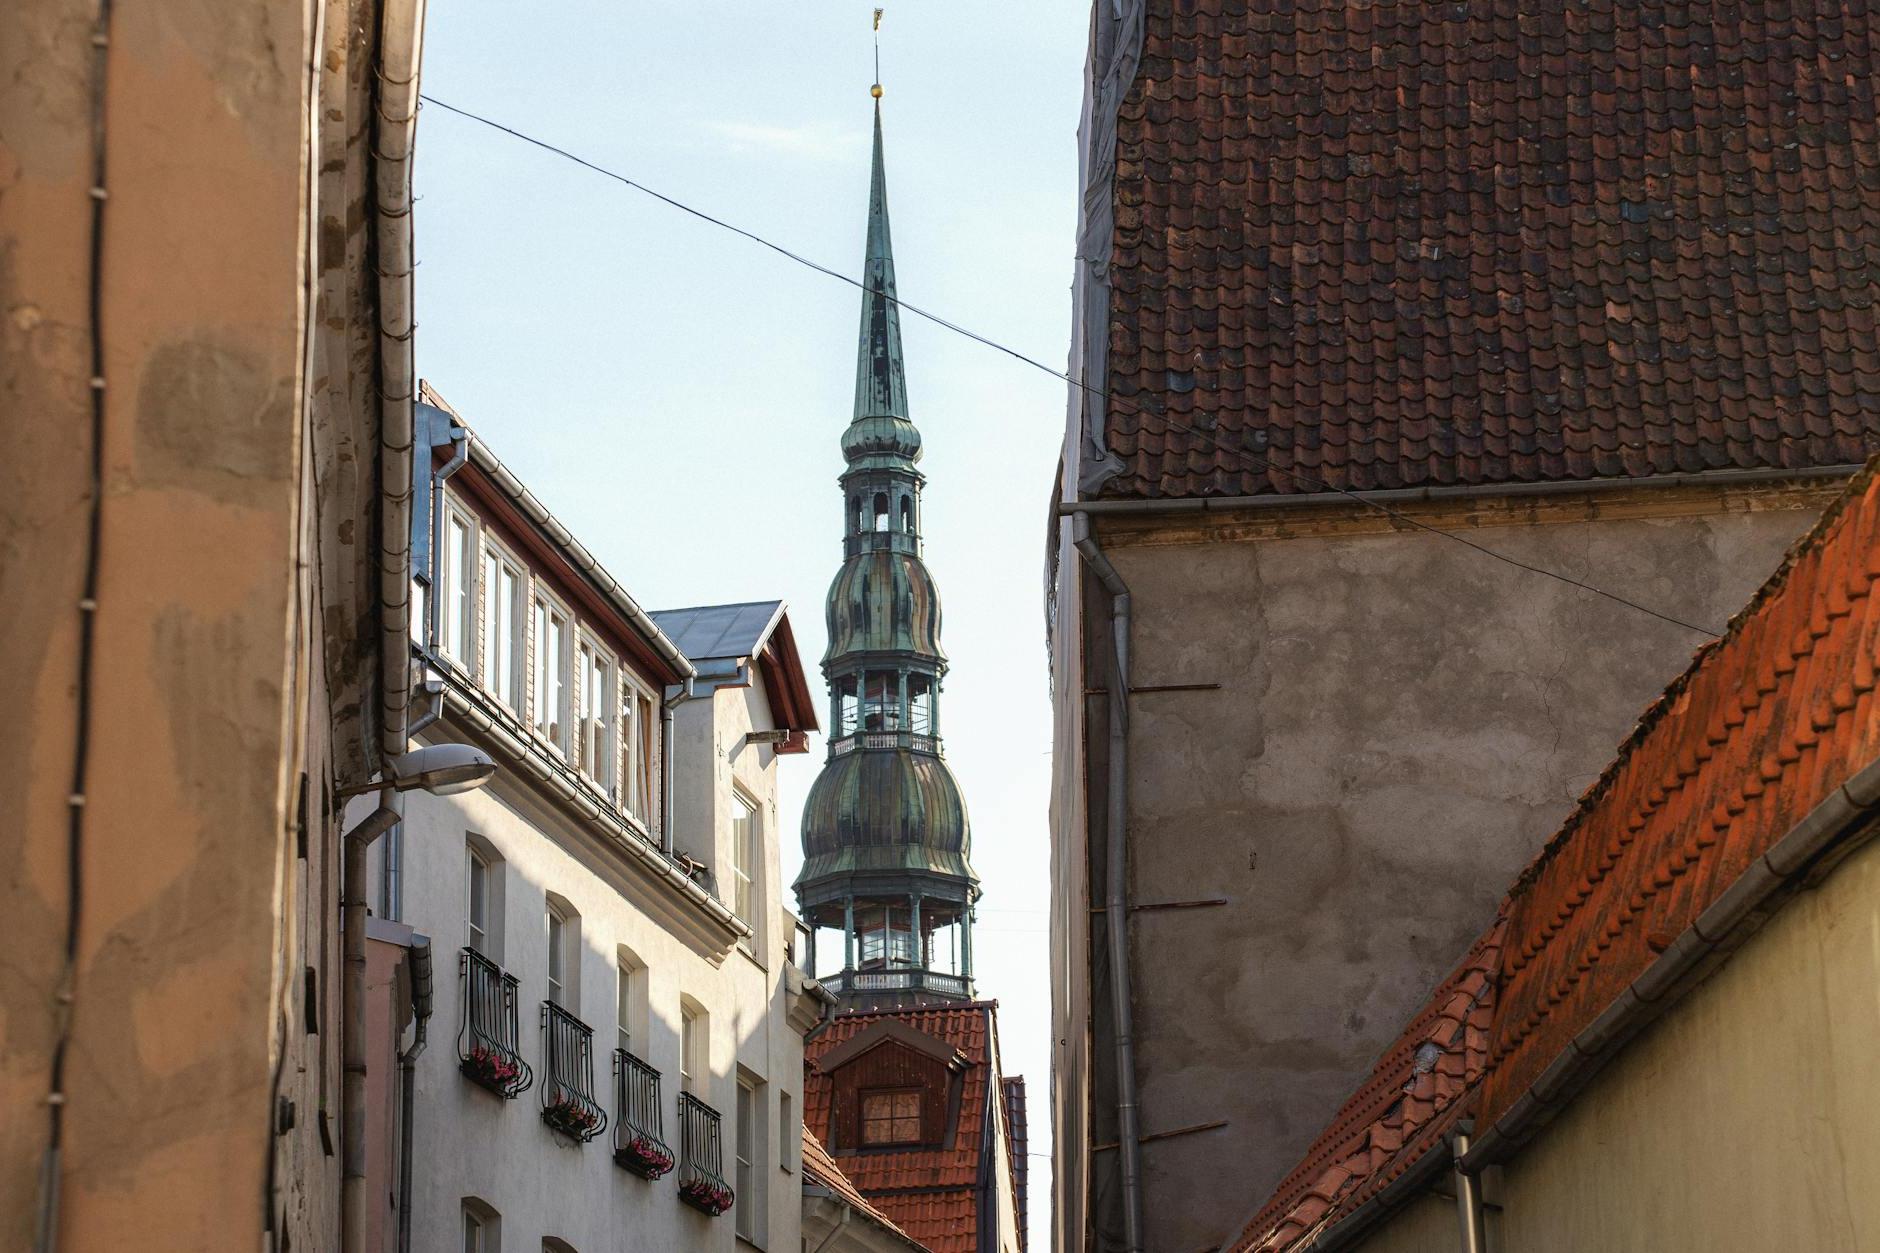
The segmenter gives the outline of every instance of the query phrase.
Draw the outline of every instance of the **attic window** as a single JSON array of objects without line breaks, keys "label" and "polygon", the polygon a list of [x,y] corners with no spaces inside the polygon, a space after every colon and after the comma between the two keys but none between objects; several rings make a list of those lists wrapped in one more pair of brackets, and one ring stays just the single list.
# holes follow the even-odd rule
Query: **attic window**
[{"label": "attic window", "polygon": [[921,1142],[921,1092],[917,1089],[864,1092],[861,1097],[861,1142],[866,1148],[917,1144]]}]

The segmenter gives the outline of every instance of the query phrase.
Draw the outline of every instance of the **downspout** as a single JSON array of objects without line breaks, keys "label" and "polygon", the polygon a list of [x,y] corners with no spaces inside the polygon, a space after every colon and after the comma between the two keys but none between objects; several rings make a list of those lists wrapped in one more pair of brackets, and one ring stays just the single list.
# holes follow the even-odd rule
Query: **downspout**
[{"label": "downspout", "polygon": [[[382,0],[373,143],[373,180],[377,283],[380,414],[380,749],[387,760],[407,751],[410,690],[411,611],[410,528],[415,391],[411,161],[415,130],[425,0]],[[345,1253],[366,1253],[365,1161],[366,1094],[365,985],[366,851],[371,841],[400,819],[397,790],[383,787],[380,807],[342,841],[343,1027],[341,1246]]]},{"label": "downspout", "polygon": [[1124,1204],[1126,1253],[1141,1253],[1144,1247],[1140,1147],[1140,1123],[1134,1060],[1130,956],[1128,940],[1127,841],[1127,763],[1131,593],[1090,532],[1089,514],[1080,511],[1072,515],[1072,542],[1111,598],[1113,666],[1108,704],[1108,757],[1106,835],[1106,911],[1117,1077],[1116,1106]]},{"label": "downspout", "polygon": [[1471,1136],[1465,1132],[1459,1132],[1452,1137],[1451,1147],[1454,1166],[1453,1174],[1458,1211],[1460,1253],[1486,1253],[1486,1232],[1479,1178],[1464,1169],[1463,1160],[1471,1147]]},{"label": "downspout", "polygon": [[398,1244],[398,1253],[409,1253],[411,1246],[411,1207],[414,1151],[413,1144],[416,1060],[426,1049],[429,1019],[433,1006],[433,970],[429,937],[414,937],[411,950],[415,1036],[411,1046],[399,1054],[401,1085]]}]

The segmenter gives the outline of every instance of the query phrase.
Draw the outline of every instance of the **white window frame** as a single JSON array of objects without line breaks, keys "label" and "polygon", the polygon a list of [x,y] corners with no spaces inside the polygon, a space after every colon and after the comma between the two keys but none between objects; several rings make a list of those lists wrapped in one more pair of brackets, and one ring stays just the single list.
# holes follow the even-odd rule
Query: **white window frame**
[{"label": "white window frame", "polygon": [[615,742],[621,777],[616,796],[621,809],[649,830],[653,828],[654,794],[657,783],[652,761],[656,743],[653,726],[657,716],[657,703],[653,695],[623,665],[618,667],[620,679],[617,685],[621,715],[615,722]]},{"label": "white window frame", "polygon": [[[494,962],[493,945],[489,913],[492,898],[491,881],[494,870],[489,858],[473,844],[466,843],[467,888],[466,911],[468,946]],[[481,908],[479,911],[479,871],[481,882]]]},{"label": "white window frame", "polygon": [[756,1244],[762,1236],[762,1176],[759,1168],[764,1144],[761,1130],[765,1085],[740,1073],[737,1077],[737,1089],[734,1109],[733,1152],[734,1161],[733,1188],[736,1199],[733,1209],[735,1234],[741,1239]]},{"label": "white window frame", "polygon": [[[610,798],[616,797],[619,756],[615,748],[618,702],[613,694],[619,689],[615,677],[619,667],[612,654],[591,631],[582,628],[576,632],[574,697],[576,704],[575,722],[577,741],[574,756],[578,769]],[[587,668],[590,660],[597,673],[590,673]],[[597,715],[593,706],[597,701],[600,707]]]},{"label": "white window frame", "polygon": [[[569,735],[575,618],[562,601],[547,590],[538,579],[532,591],[530,618],[531,647],[530,726],[536,735],[565,757],[569,755],[570,743]],[[551,630],[557,616],[560,622],[552,676],[545,660],[545,632]],[[553,693],[544,693],[545,679],[552,680]],[[551,698],[555,704],[551,712],[544,704]],[[544,712],[550,715],[544,724]]]},{"label": "white window frame", "polygon": [[705,1100],[709,1077],[709,1060],[709,1016],[704,1011],[688,1001],[682,1001],[680,1012],[680,1090]]},{"label": "white window frame", "polygon": [[[759,886],[762,837],[762,807],[739,789],[733,789],[732,847],[733,913],[756,931],[755,907],[759,896]],[[753,936],[745,936],[739,942],[748,950],[753,947]]]},{"label": "white window frame", "polygon": [[[439,583],[437,606],[440,620],[438,645],[441,652],[455,662],[464,673],[474,675],[477,670],[477,589],[481,564],[479,528],[477,517],[447,495],[438,541],[442,549],[438,563]],[[462,529],[461,543],[453,532],[459,525]],[[460,563],[453,571],[453,562]]]},{"label": "white window frame", "polygon": [[[484,532],[482,567],[482,610],[478,622],[480,667],[478,672],[483,687],[510,711],[522,717],[528,705],[528,641],[531,583],[528,567]],[[500,673],[500,659],[491,655],[490,645],[494,634],[489,625],[506,615],[509,652],[507,674]],[[513,595],[504,615],[501,599],[501,573],[513,574]],[[499,576],[493,583],[489,576],[492,565]]]},{"label": "white window frame", "polygon": [[579,915],[567,902],[551,894],[546,902],[547,958],[545,965],[547,1000],[574,1015],[579,1013],[580,943]]}]

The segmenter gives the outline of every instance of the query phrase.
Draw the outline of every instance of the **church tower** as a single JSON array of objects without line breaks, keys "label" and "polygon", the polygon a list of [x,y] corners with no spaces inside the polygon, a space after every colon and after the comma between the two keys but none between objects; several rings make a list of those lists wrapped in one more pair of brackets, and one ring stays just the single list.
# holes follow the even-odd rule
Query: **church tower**
[{"label": "church tower", "polygon": [[828,760],[805,801],[802,834],[805,863],[794,887],[814,944],[827,950],[839,932],[841,953],[811,951],[811,967],[847,1009],[881,1009],[972,1000],[971,923],[980,888],[968,860],[970,841],[965,801],[942,753],[940,693],[947,665],[940,641],[940,598],[921,556],[921,436],[909,417],[888,213],[878,88],[854,412],[842,439],[843,562],[829,590],[826,612],[829,642],[822,666],[830,691]]}]

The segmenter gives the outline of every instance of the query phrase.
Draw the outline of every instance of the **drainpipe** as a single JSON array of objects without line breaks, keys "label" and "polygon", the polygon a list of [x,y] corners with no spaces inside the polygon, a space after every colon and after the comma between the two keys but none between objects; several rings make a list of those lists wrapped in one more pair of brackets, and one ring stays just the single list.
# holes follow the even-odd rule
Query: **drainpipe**
[{"label": "drainpipe", "polygon": [[1486,1253],[1485,1223],[1479,1179],[1464,1169],[1463,1159],[1470,1149],[1472,1136],[1465,1132],[1459,1132],[1452,1137],[1451,1147],[1454,1164],[1454,1180],[1458,1211],[1461,1253]]},{"label": "drainpipe", "polygon": [[365,1253],[366,1028],[365,1024],[367,851],[372,842],[401,820],[397,792],[389,783],[380,790],[380,805],[343,836],[342,920],[343,924],[342,1045],[343,1063],[342,1114],[342,1233],[348,1253]]},{"label": "drainpipe", "polygon": [[1088,514],[1080,511],[1072,515],[1072,542],[1111,598],[1113,666],[1108,704],[1108,764],[1106,834],[1106,909],[1117,1076],[1117,1114],[1124,1206],[1126,1253],[1142,1253],[1144,1246],[1138,1097],[1134,1066],[1132,995],[1128,935],[1127,846],[1127,790],[1128,694],[1130,690],[1130,592],[1092,534]]},{"label": "drainpipe", "polygon": [[[379,547],[380,657],[380,750],[388,760],[407,751],[410,692],[411,618],[410,519],[412,504],[415,391],[411,185],[425,0],[383,0],[374,101],[372,207],[375,224],[380,412],[380,524]],[[401,802],[390,783],[381,790],[381,806],[342,841],[343,1023],[341,1246],[345,1253],[366,1253],[367,1219],[365,1184],[366,1067],[364,1009],[367,846],[399,820]]]},{"label": "drainpipe", "polygon": [[431,944],[428,937],[414,936],[409,954],[412,965],[412,995],[415,1014],[415,1037],[411,1046],[400,1053],[401,1088],[398,1244],[399,1253],[409,1253],[411,1246],[411,1207],[412,1199],[415,1063],[427,1045],[428,1022],[433,1006],[433,973]]}]

